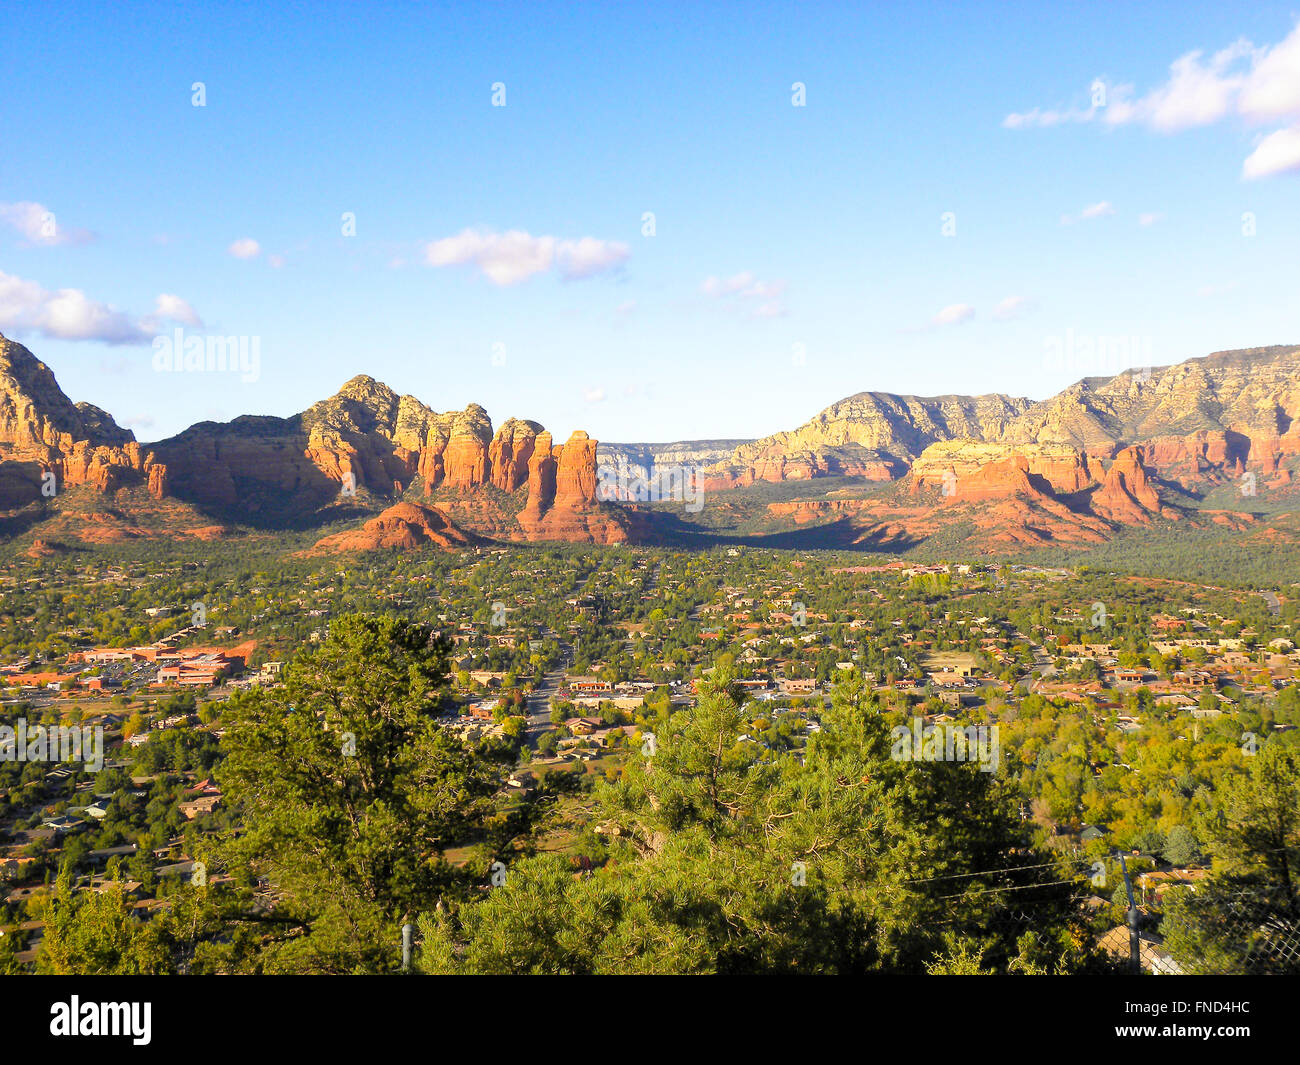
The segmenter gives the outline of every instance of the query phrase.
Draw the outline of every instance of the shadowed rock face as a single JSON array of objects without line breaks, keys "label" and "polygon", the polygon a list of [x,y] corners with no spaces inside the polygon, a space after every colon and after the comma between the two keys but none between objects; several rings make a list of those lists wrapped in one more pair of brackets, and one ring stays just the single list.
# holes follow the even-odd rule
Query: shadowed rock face
[{"label": "shadowed rock face", "polygon": [[1123,450],[1116,458],[1100,487],[1093,495],[1091,502],[1092,509],[1101,516],[1123,524],[1144,524],[1166,511],[1144,465],[1144,448],[1131,447]]},{"label": "shadowed rock face", "polygon": [[550,510],[555,500],[557,463],[550,433],[543,430],[535,439],[533,452],[530,458],[528,476],[528,495],[524,510],[520,516],[520,523],[526,527],[537,525],[545,513]]}]

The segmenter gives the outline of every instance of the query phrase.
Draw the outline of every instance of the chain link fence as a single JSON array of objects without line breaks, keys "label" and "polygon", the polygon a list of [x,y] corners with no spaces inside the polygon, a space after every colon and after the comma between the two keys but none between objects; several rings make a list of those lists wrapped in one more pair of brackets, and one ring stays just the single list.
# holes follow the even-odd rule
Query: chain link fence
[{"label": "chain link fence", "polygon": [[[1097,872],[1097,863],[1079,861],[1078,866],[1091,866],[1094,874],[1027,888],[990,886],[957,896],[969,904],[976,897],[990,900],[983,910],[986,929],[1004,941],[1014,940],[1022,957],[1048,957],[1060,943],[1061,914],[1069,913],[1065,923],[1084,972],[1161,975],[1300,975],[1300,892],[1276,885],[1224,879],[1172,880],[1157,890],[1131,882],[1126,869],[1120,886]],[[965,875],[987,882],[999,878],[999,870]]]}]

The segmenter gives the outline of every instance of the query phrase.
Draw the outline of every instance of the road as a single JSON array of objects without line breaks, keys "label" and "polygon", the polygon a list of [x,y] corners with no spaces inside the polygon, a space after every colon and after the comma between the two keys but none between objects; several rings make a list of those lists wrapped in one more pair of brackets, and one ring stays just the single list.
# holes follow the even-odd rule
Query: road
[{"label": "road", "polygon": [[527,726],[525,736],[528,746],[535,750],[541,736],[550,726],[551,702],[559,689],[573,660],[573,648],[566,640],[548,628],[544,636],[558,640],[561,650],[560,666],[547,673],[538,687],[527,695],[526,708]]},{"label": "road", "polygon": [[[548,627],[543,632],[543,637],[555,639],[560,646],[561,656],[559,665],[545,675],[537,688],[528,694],[526,702],[526,721],[525,740],[529,748],[535,750],[541,735],[551,727],[550,720],[551,702],[561,686],[573,662],[574,650],[565,638]],[[585,577],[575,583],[569,597],[580,596],[590,577]]]}]

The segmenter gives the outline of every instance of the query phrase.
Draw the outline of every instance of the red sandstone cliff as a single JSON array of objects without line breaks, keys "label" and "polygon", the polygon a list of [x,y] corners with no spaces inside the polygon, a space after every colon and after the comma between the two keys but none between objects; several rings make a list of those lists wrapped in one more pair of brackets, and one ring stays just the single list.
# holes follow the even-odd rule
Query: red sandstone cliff
[{"label": "red sandstone cliff", "polygon": [[579,542],[602,543],[625,542],[628,538],[629,522],[616,506],[596,501],[597,472],[596,467],[597,441],[577,430],[563,446],[553,446],[550,432],[542,432],[536,437],[529,465],[527,501],[517,520],[528,540],[554,539]]},{"label": "red sandstone cliff", "polygon": [[131,432],[118,426],[106,412],[87,403],[73,404],[59,387],[53,373],[25,347],[0,335],[0,507],[17,507],[49,496],[49,485],[56,493],[80,485],[89,485],[106,493],[124,485],[145,483],[158,498],[166,473],[154,473],[154,455],[144,453]]}]

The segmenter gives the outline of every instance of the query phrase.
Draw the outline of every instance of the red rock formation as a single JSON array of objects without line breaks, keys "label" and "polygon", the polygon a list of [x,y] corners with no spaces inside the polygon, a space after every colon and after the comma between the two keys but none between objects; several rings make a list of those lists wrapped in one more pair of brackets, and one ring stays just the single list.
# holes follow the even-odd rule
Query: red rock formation
[{"label": "red rock formation", "polygon": [[343,553],[386,549],[409,550],[430,544],[447,551],[470,546],[477,542],[477,538],[461,530],[439,509],[401,501],[364,524],[361,529],[342,532],[323,538],[314,545],[313,552]]},{"label": "red rock formation", "polygon": [[533,452],[530,458],[528,473],[528,494],[526,503],[519,519],[522,526],[535,526],[554,503],[556,492],[556,477],[557,463],[553,453],[552,436],[548,431],[542,431],[535,439]]},{"label": "red rock formation", "polygon": [[489,451],[489,465],[492,483],[504,491],[513,492],[528,481],[530,460],[534,452],[537,437],[542,428],[538,423],[511,418],[500,427],[493,438]]},{"label": "red rock formation", "polygon": [[0,477],[0,507],[20,506],[42,498],[42,473],[54,473],[57,492],[87,484],[107,493],[124,484],[137,483],[149,476],[149,466],[131,432],[119,427],[107,413],[89,404],[73,404],[61,390],[51,370],[22,345],[0,336],[0,463],[6,467]]},{"label": "red rock formation", "polygon": [[1072,456],[1061,456],[1045,454],[1029,458],[1029,473],[1045,479],[1056,494],[1069,494],[1083,490],[1100,480],[1102,472],[1099,464],[1087,454],[1079,452]]},{"label": "red rock formation", "polygon": [[1162,505],[1157,491],[1144,466],[1144,449],[1138,445],[1120,451],[1102,483],[1090,500],[1092,511],[1112,521],[1124,524],[1144,524],[1163,513],[1173,517]]},{"label": "red rock formation", "polygon": [[1145,442],[1145,462],[1165,480],[1178,482],[1191,490],[1219,483],[1236,476],[1244,470],[1254,448],[1250,437],[1240,433],[1204,430],[1183,436],[1161,436]]},{"label": "red rock formation", "polygon": [[1008,496],[1018,494],[1036,498],[1045,498],[1043,494],[1033,487],[1029,479],[1029,463],[1025,456],[1017,454],[988,463],[957,479],[953,485],[954,490],[947,498],[949,502],[975,502],[1004,499]]},{"label": "red rock formation", "polygon": [[576,430],[559,452],[556,479],[556,505],[575,507],[591,504],[595,501],[597,480],[596,459],[598,442],[590,438],[586,432]]},{"label": "red rock formation", "polygon": [[[1069,494],[1083,490],[1100,480],[1100,468],[1096,461],[1069,445],[1057,444],[1010,445],[972,441],[946,441],[929,446],[912,466],[911,492],[915,495],[928,488],[942,488],[946,479],[959,495],[977,491],[984,499],[1022,491],[1027,483],[1037,492],[1045,489],[1052,494]],[[1013,467],[1028,476],[1022,477],[1015,473]]]},{"label": "red rock formation", "polygon": [[541,432],[536,438],[529,466],[529,494],[524,508],[517,520],[528,540],[554,539],[575,542],[602,543],[624,542],[628,539],[628,521],[616,506],[596,502],[597,469],[596,464],[597,442],[579,430],[561,447],[553,446],[550,432]]},{"label": "red rock formation", "polygon": [[27,556],[31,558],[47,558],[66,553],[67,546],[57,541],[36,538],[26,552]]},{"label": "red rock formation", "polygon": [[450,488],[468,488],[488,482],[489,452],[491,443],[490,422],[486,422],[486,412],[476,408],[483,416],[481,420],[463,415],[458,417],[452,427],[449,440],[442,457],[445,474],[445,485]]},{"label": "red rock formation", "polygon": [[164,464],[154,463],[149,466],[148,491],[153,498],[160,499],[167,493],[167,468]]}]

